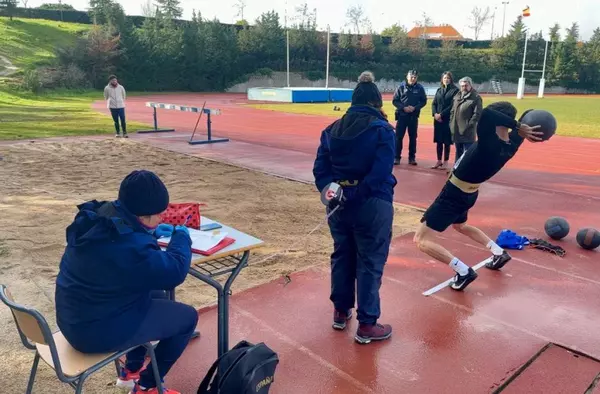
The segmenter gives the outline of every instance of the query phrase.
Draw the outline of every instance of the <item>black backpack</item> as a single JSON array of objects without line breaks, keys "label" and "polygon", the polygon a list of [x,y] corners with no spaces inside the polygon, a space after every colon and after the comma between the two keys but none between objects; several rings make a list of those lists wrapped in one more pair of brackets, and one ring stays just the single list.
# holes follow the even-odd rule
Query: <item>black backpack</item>
[{"label": "black backpack", "polygon": [[217,359],[210,369],[198,388],[197,394],[267,394],[274,379],[275,370],[279,360],[277,354],[263,343],[254,345],[245,341],[241,341],[237,345]]}]

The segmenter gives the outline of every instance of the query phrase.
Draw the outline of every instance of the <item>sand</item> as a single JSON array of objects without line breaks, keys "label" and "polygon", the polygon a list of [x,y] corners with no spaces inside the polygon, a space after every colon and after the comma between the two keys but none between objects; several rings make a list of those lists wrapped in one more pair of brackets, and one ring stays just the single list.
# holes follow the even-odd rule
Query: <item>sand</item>
[{"label": "sand", "polygon": [[[144,168],[154,171],[165,181],[173,202],[197,201],[209,204],[201,212],[207,216],[264,240],[266,245],[251,256],[249,267],[243,271],[234,284],[233,293],[274,280],[284,280],[285,275],[319,264],[328,264],[332,242],[326,225],[304,238],[320,221],[324,222],[324,210],[314,186],[283,179],[227,165],[157,149],[129,140],[106,139],[91,141],[83,140],[47,143],[37,142],[0,147],[0,283],[7,285],[18,302],[37,309],[46,317],[52,329],[56,329],[54,313],[54,284],[65,243],[65,230],[75,216],[77,204],[93,199],[102,200],[115,200],[120,182],[131,170]],[[24,392],[34,353],[22,347],[8,307],[0,305],[0,326],[5,327],[0,338],[0,387],[7,393]],[[199,308],[216,303],[216,291],[191,277],[177,289],[178,300]],[[33,392],[51,394],[72,392],[70,388],[57,380],[51,369],[41,362]],[[114,387],[114,368],[108,367],[91,377],[86,384],[86,393],[123,393]],[[414,230],[422,213],[408,207],[396,206],[394,237]],[[274,252],[281,253],[277,257],[259,262]]]}]

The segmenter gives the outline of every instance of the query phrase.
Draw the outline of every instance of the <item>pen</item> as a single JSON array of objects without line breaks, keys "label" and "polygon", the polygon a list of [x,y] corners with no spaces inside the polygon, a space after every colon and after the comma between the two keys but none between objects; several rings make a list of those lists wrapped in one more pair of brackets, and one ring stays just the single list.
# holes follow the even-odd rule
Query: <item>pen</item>
[{"label": "pen", "polygon": [[186,226],[187,222],[192,218],[192,215],[188,215],[188,216],[182,226]]}]

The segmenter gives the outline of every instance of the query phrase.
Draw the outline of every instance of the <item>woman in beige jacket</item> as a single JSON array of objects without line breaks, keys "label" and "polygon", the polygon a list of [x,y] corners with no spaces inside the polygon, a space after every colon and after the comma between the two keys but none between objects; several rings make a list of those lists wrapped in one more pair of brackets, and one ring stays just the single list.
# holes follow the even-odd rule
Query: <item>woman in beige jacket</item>
[{"label": "woman in beige jacket", "polygon": [[109,78],[109,82],[104,91],[104,97],[107,102],[107,106],[110,110],[114,122],[116,133],[116,137],[120,137],[120,132],[119,119],[120,119],[123,132],[123,137],[128,138],[126,129],[125,110],[126,91],[123,86],[118,83],[116,76],[112,75]]}]

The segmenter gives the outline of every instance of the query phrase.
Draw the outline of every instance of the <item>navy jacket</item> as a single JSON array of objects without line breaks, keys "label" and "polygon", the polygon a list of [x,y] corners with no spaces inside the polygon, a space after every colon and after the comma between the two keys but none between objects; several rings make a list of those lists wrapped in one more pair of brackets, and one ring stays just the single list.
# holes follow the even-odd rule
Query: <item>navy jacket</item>
[{"label": "navy jacket", "polygon": [[[396,109],[396,119],[405,116],[414,116],[419,117],[421,110],[427,104],[427,97],[425,89],[421,84],[417,83],[410,85],[405,81],[396,89],[392,102]],[[411,113],[404,112],[403,108],[408,106],[412,106],[415,107],[415,111]]]},{"label": "navy jacket", "polygon": [[57,324],[71,345],[82,352],[101,352],[124,343],[136,333],[149,308],[152,291],[173,289],[185,280],[191,261],[191,240],[185,232],[176,231],[166,251],[161,250],[154,235],[144,228],[139,221],[118,202],[100,202],[93,200],[78,206],[79,210],[73,222],[66,230],[67,245],[60,264],[55,293]]},{"label": "navy jacket", "polygon": [[392,172],[395,154],[395,135],[394,130],[379,110],[368,106],[351,106],[343,117],[326,128],[322,133],[313,170],[316,186],[320,192],[331,182],[352,181],[358,181],[358,185],[353,187],[344,187],[344,193],[348,204],[359,203],[371,197],[376,197],[392,202],[395,186],[397,182]]}]

